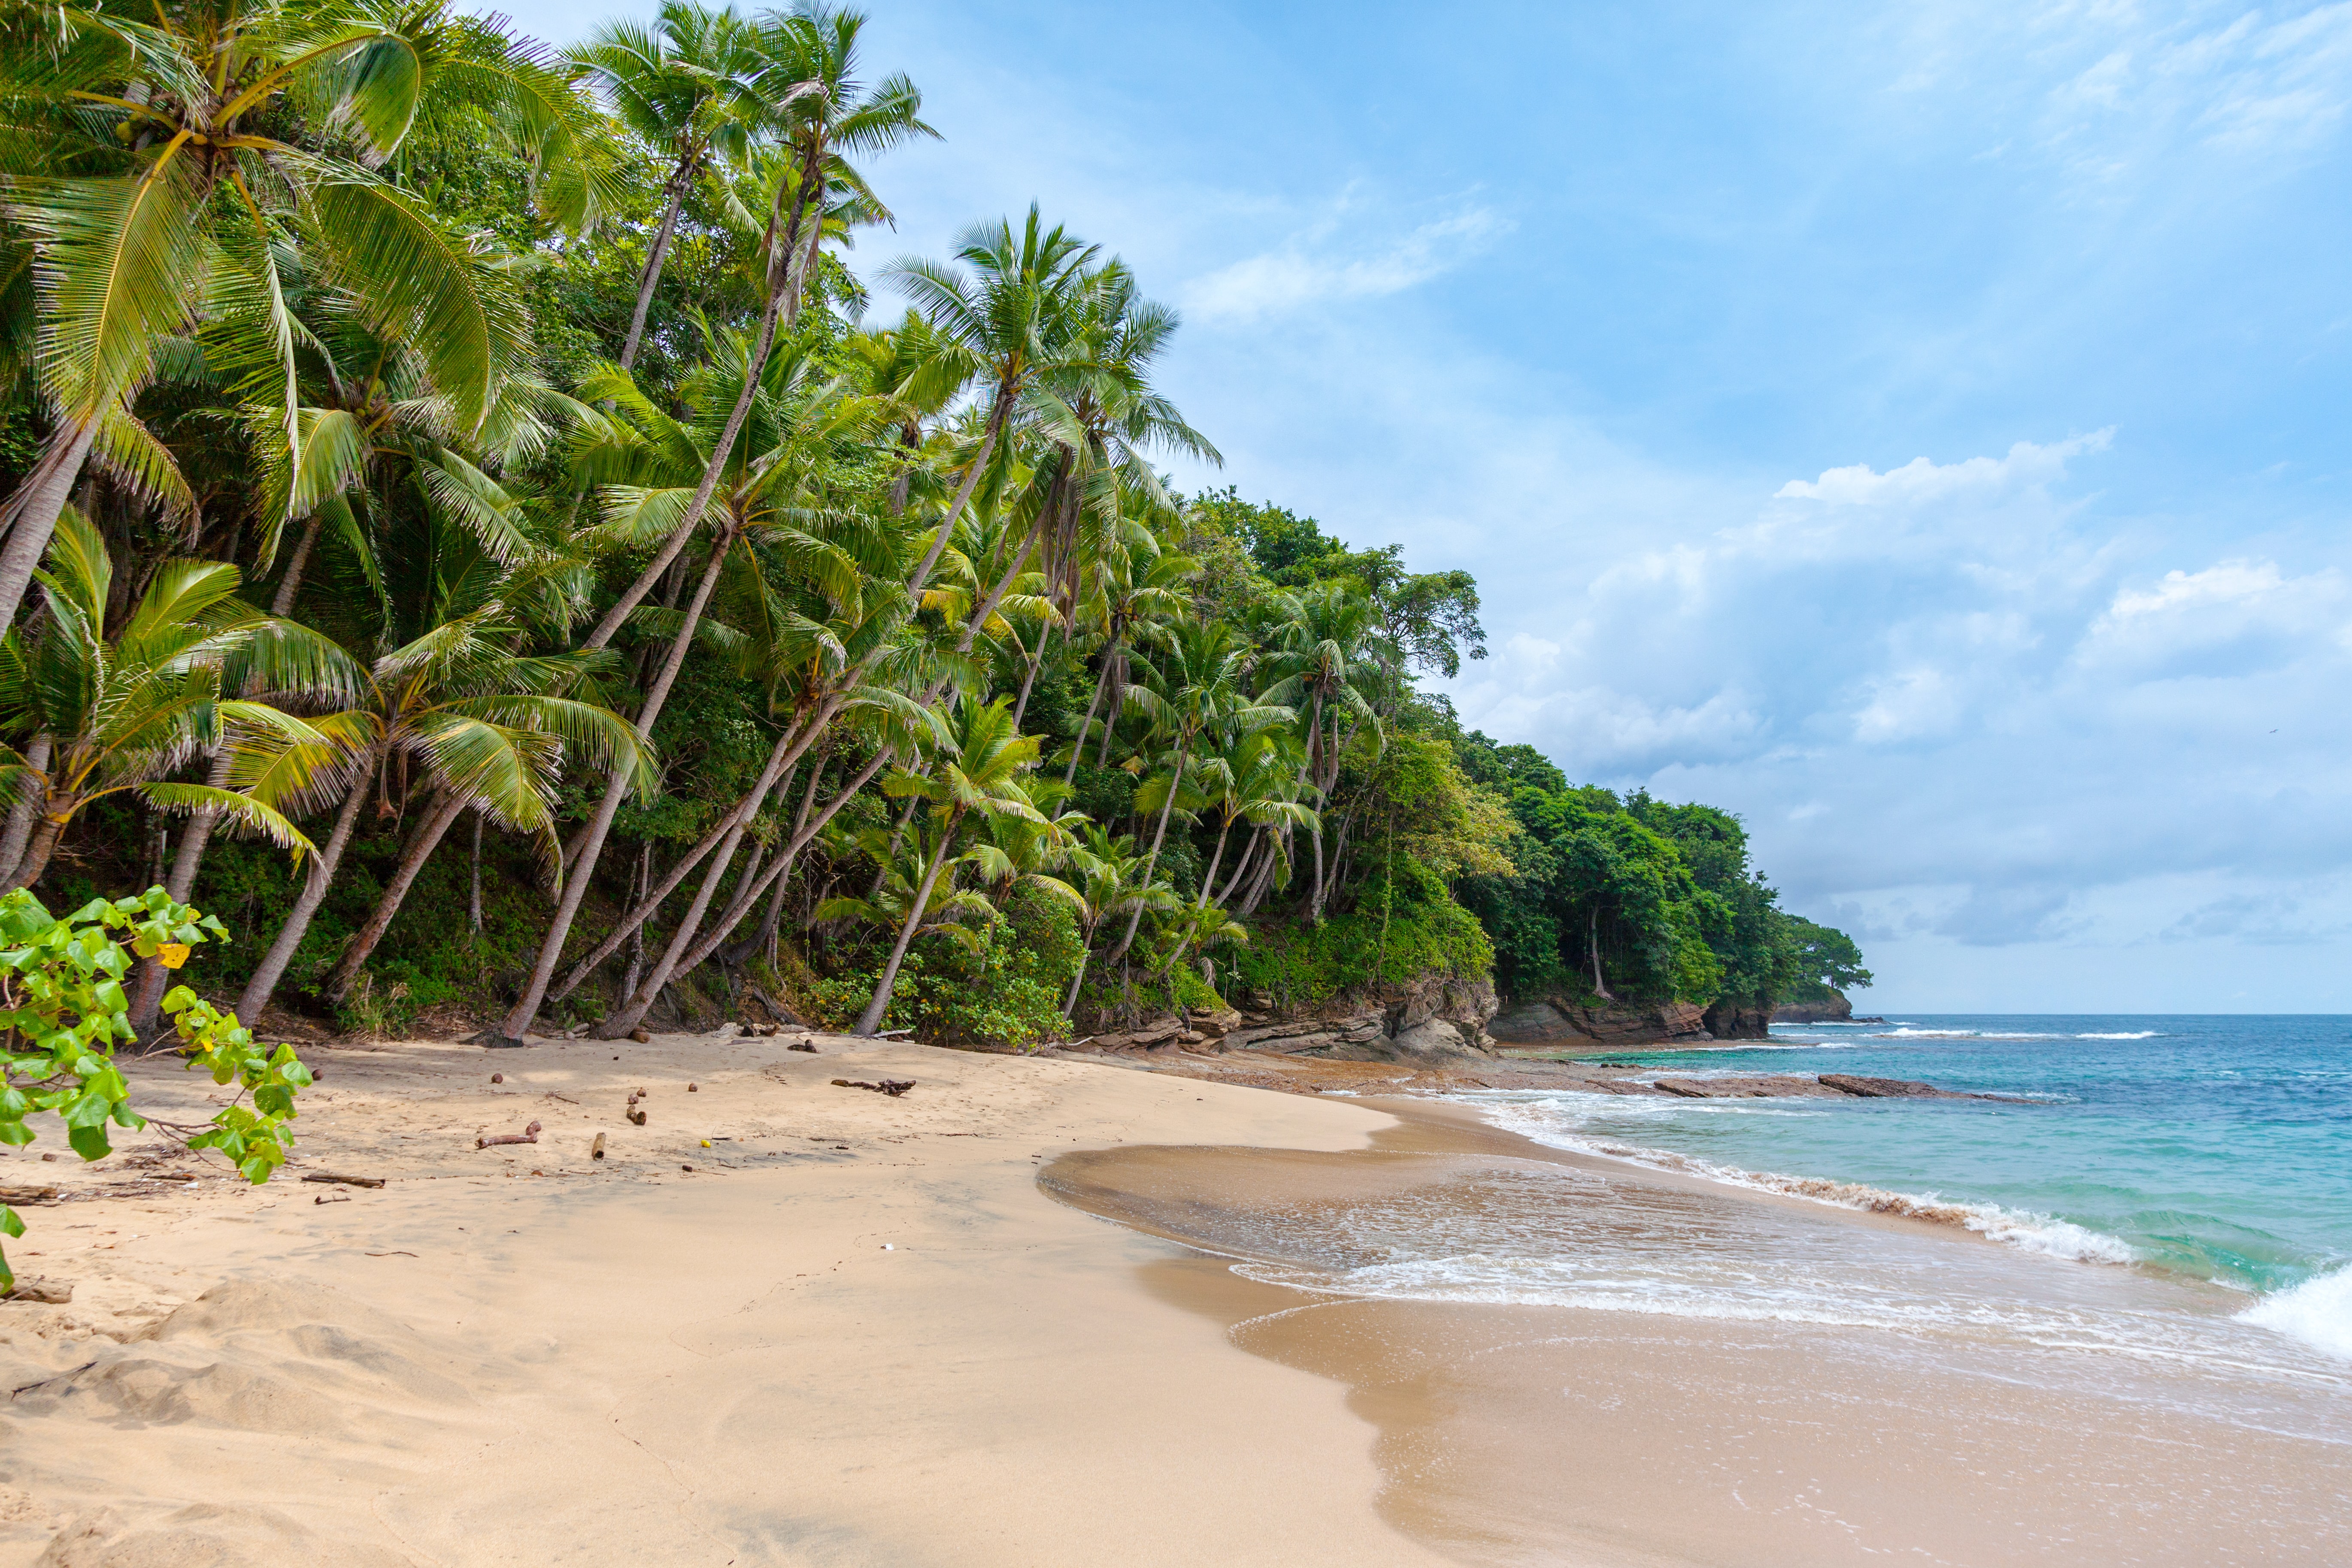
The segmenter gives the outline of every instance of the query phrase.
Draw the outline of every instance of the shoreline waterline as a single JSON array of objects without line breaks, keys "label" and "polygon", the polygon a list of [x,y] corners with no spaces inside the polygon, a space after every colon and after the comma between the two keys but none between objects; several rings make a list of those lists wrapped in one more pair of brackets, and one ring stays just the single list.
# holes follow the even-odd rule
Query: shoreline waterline
[{"label": "shoreline waterline", "polygon": [[[2352,1369],[2235,1318],[2244,1298],[2214,1285],[2021,1253],[1973,1232],[1547,1147],[1479,1122],[1469,1106],[1366,1098],[1404,1123],[1353,1154],[1130,1147],[1060,1157],[1040,1177],[1060,1200],[1202,1249],[1196,1259],[1145,1271],[1156,1294],[1219,1316],[1242,1349],[1348,1384],[1351,1406],[1378,1424],[1383,1516],[1406,1533],[1465,1562],[1815,1563],[1922,1549],[1948,1562],[2327,1563],[2352,1553],[2345,1484]],[[2150,1503],[2173,1493],[2207,1500],[2191,1521]]]}]

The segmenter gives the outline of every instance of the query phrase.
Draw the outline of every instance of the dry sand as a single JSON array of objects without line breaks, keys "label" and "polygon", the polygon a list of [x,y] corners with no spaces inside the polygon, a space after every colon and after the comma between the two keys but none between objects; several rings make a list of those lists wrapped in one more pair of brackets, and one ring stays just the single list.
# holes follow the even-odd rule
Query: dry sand
[{"label": "dry sand", "polygon": [[[1968,1278],[2007,1251],[1961,1232],[1540,1150],[1449,1106],[1268,1092],[1250,1082],[1395,1091],[1410,1071],[1216,1059],[1167,1071],[817,1038],[814,1055],[777,1039],[712,1037],[494,1052],[444,1043],[317,1050],[296,1165],[262,1190],[140,1139],[100,1166],[0,1155],[0,1183],[63,1186],[11,1250],[21,1276],[72,1285],[70,1304],[1,1301],[0,1567],[204,1568],[217,1564],[1363,1564],[1455,1563],[1801,1568],[1892,1559],[1948,1564],[2333,1563],[2352,1559],[2352,1508],[2340,1420],[2282,1389],[2266,1420],[2208,1421],[2154,1369],[2117,1393],[2062,1388],[2031,1355],[1948,1357],[1856,1330],[1528,1307],[1334,1299],[1235,1276],[1224,1257],[1332,1210],[1390,1202],[1502,1167],[1559,1182],[1559,1199],[1654,1246],[1745,1248],[1823,1224],[1879,1232]],[[212,1087],[167,1061],[132,1064],[142,1104],[200,1118]],[[831,1085],[833,1078],[914,1080],[903,1099]],[[387,1178],[374,1190],[300,1182],[321,1172]],[[539,1144],[476,1149],[537,1119]]]},{"label": "dry sand", "polygon": [[[10,1249],[20,1275],[71,1282],[70,1305],[0,1302],[0,1387],[7,1390],[0,1563],[173,1568],[201,1564],[1403,1563],[1442,1561],[1381,1521],[1370,1424],[1347,1409],[1345,1385],[1235,1351],[1219,1322],[1150,1293],[1145,1272],[1180,1249],[1052,1201],[1034,1182],[1041,1160],[1127,1142],[1355,1148],[1391,1119],[1360,1106],[1097,1066],[818,1038],[814,1055],[773,1039],[658,1037],[652,1045],[545,1044],[517,1052],[426,1043],[309,1052],[323,1077],[305,1103],[297,1163],[266,1189],[211,1177],[186,1190],[154,1179],[199,1162],[123,1152],[100,1166],[0,1159],[0,1180],[115,1193],[23,1209],[32,1231]],[[206,1113],[206,1082],[162,1061],[133,1066],[143,1104]],[[474,1139],[538,1119],[540,1144],[476,1151]],[[915,1080],[903,1099],[831,1086],[832,1078]],[[299,1183],[316,1171],[389,1177],[373,1191]],[[643,1087],[646,1126],[623,1119],[628,1092]]]}]

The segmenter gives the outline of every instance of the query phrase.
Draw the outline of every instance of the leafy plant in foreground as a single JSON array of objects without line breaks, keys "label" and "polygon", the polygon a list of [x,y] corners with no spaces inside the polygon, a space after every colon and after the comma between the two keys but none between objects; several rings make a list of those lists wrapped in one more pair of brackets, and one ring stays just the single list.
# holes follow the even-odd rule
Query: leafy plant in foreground
[{"label": "leafy plant in foreground", "polygon": [[[53,1112],[65,1123],[71,1148],[88,1162],[111,1154],[108,1124],[136,1129],[152,1124],[192,1149],[216,1149],[251,1183],[265,1183],[286,1158],[297,1092],[311,1080],[289,1044],[268,1051],[230,1013],[225,1015],[185,986],[173,987],[162,1002],[173,1019],[189,1067],[208,1070],[216,1084],[238,1083],[241,1101],[222,1108],[207,1124],[152,1123],[131,1108],[129,1087],[113,1058],[116,1042],[135,1039],[124,981],[135,955],[177,969],[198,944],[228,938],[220,920],[173,901],[159,885],[138,896],[92,902],[63,918],[54,916],[26,889],[0,896],[0,1145],[21,1147],[36,1140],[26,1116]],[[26,1228],[12,1209],[0,1205],[0,1233],[21,1238]],[[0,1253],[0,1291],[14,1285],[14,1274]]]}]

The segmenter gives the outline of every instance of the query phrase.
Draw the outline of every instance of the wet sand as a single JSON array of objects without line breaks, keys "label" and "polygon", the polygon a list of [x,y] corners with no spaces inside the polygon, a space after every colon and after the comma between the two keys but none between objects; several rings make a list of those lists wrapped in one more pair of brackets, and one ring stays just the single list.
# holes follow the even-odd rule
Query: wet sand
[{"label": "wet sand", "polygon": [[[1205,1250],[1142,1269],[1153,1295],[1220,1323],[1244,1351],[1345,1384],[1350,1409],[1377,1426],[1382,1517],[1451,1560],[1479,1563],[1702,1564],[1764,1568],[1896,1560],[1957,1564],[2335,1564],[2352,1560],[2352,1384],[2294,1361],[2230,1365],[2164,1347],[2237,1344],[2228,1293],[2124,1270],[2028,1257],[1953,1228],[1826,1207],[1546,1149],[1464,1120],[1457,1108],[1387,1101],[1406,1124],[1349,1153],[1133,1148],[1064,1155],[1043,1178],[1063,1200]],[[1333,1295],[1301,1287],[1350,1288],[1349,1268],[1381,1268],[1381,1238],[1468,1215],[1494,1236],[1554,1224],[1565,1247],[1715,1252],[1732,1279],[1747,1249],[1926,1280],[1955,1307],[1951,1322],[1803,1322],[1710,1315],[1707,1303],[1669,1300],[1666,1312]],[[1853,1315],[1864,1321],[1901,1298],[1882,1281],[1853,1279]],[[2121,1344],[2072,1325],[2130,1325],[2141,1339]]]}]

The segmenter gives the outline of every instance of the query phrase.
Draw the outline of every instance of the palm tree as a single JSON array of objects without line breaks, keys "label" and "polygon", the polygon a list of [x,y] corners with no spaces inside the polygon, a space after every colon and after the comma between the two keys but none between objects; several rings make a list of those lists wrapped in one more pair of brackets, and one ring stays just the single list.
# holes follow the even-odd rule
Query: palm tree
[{"label": "palm tree", "polygon": [[1219,904],[1202,903],[1178,913],[1174,924],[1175,941],[1153,980],[1163,981],[1188,950],[1198,950],[1205,956],[1213,947],[1246,945],[1250,939],[1248,929]]},{"label": "palm tree", "polygon": [[60,5],[37,13],[44,37],[14,52],[0,78],[18,136],[48,143],[40,177],[8,176],[4,204],[34,244],[40,391],[55,413],[54,430],[36,466],[5,509],[10,535],[0,551],[0,627],[12,622],[71,488],[93,449],[120,469],[154,475],[161,449],[128,409],[166,349],[196,322],[241,321],[268,352],[249,379],[278,385],[288,447],[299,447],[293,390],[299,334],[288,310],[284,245],[298,241],[307,267],[349,298],[373,327],[426,361],[460,431],[477,429],[494,402],[500,378],[527,357],[524,318],[512,288],[415,196],[373,173],[446,88],[492,111],[546,160],[572,161],[594,132],[584,106],[563,78],[488,24],[431,4],[400,14],[356,6],[298,7],[289,0],[227,0],[221,7],[159,11],[153,25],[96,7]]},{"label": "palm tree", "polygon": [[1181,903],[1167,885],[1146,881],[1131,836],[1122,835],[1113,840],[1102,827],[1089,822],[1085,829],[1085,846],[1074,853],[1071,862],[1078,872],[1080,959],[1062,1011],[1072,1019],[1097,935],[1106,921],[1119,915],[1173,912]]},{"label": "palm tree", "polygon": [[[982,893],[955,886],[960,871],[976,862],[977,851],[946,858],[938,876],[929,873],[942,849],[937,841],[944,826],[930,826],[893,852],[880,830],[867,829],[854,840],[866,853],[884,859],[884,877],[880,887],[867,897],[837,896],[822,901],[812,914],[814,923],[846,921],[872,925],[894,932],[912,923],[915,936],[947,936],[977,957],[984,949],[976,926],[986,927],[1001,917],[995,904]],[[918,893],[928,886],[919,909]]]},{"label": "palm tree", "polygon": [[[240,1016],[256,1019],[269,1001],[330,888],[365,805],[373,797],[387,814],[394,774],[414,767],[435,790],[432,808],[411,834],[394,876],[324,988],[331,999],[345,995],[398,911],[409,887],[448,827],[468,808],[511,830],[551,838],[552,798],[564,750],[572,748],[593,765],[619,768],[644,791],[655,779],[650,751],[623,718],[571,693],[614,663],[611,655],[578,653],[532,656],[513,652],[520,632],[494,601],[449,617],[375,662],[363,705],[314,722],[331,748],[312,758],[321,776],[345,793],[326,847],[239,1002]],[[332,798],[331,789],[309,789],[305,802],[315,807]]]},{"label": "palm tree", "polygon": [[943,397],[976,382],[983,389],[980,434],[935,538],[908,580],[908,593],[919,596],[945,549],[968,503],[1018,416],[1044,396],[1043,379],[1068,368],[1086,347],[1077,335],[1092,280],[1088,269],[1098,251],[1056,226],[1047,231],[1034,203],[1019,235],[1006,221],[971,225],[955,238],[954,256],[971,274],[919,257],[902,257],[886,269],[927,318],[930,333],[920,370],[907,384],[920,395]]},{"label": "palm tree", "polygon": [[[1173,628],[1166,655],[1156,664],[1143,667],[1144,682],[1129,689],[1128,703],[1147,716],[1169,747],[1169,779],[1142,876],[1148,881],[1160,852],[1191,753],[1210,730],[1246,734],[1293,719],[1290,708],[1245,699],[1241,682],[1252,650],[1238,642],[1232,628],[1223,622],[1189,622]],[[1111,958],[1122,956],[1133,941],[1142,911],[1131,911],[1129,925]]]},{"label": "palm tree", "polygon": [[590,75],[614,115],[633,133],[670,158],[670,172],[662,187],[663,210],[643,267],[635,304],[618,363],[625,371],[635,363],[651,302],[662,275],[686,195],[705,174],[722,162],[742,163],[755,142],[772,132],[773,111],[768,78],[777,64],[763,47],[770,34],[728,6],[715,11],[690,0],[666,0],[652,25],[627,20],[607,22],[567,58]]},{"label": "palm tree", "polygon": [[6,891],[29,885],[42,875],[67,825],[89,804],[112,793],[136,792],[152,806],[170,811],[212,810],[302,854],[313,846],[272,803],[276,790],[162,782],[198,753],[223,747],[243,759],[280,747],[326,745],[320,731],[268,703],[223,695],[225,688],[310,693],[348,689],[352,670],[338,651],[307,629],[267,617],[234,598],[240,574],[226,562],[164,561],[112,641],[104,634],[114,570],[103,539],[79,511],[68,507],[57,520],[42,584],[47,614],[37,630],[20,626],[0,641],[0,731],[50,737],[51,748],[41,765],[0,747],[0,762],[17,792],[38,800],[27,843],[17,864],[0,873]]},{"label": "palm tree", "polygon": [[[1102,642],[1097,678],[1066,768],[1064,785],[1071,785],[1097,710],[1108,699],[1108,713],[1116,716],[1123,708],[1130,674],[1129,653],[1137,643],[1158,643],[1167,623],[1190,612],[1192,602],[1180,585],[1200,570],[1194,558],[1179,554],[1153,554],[1139,576],[1135,553],[1129,550],[1103,561],[1093,576],[1094,591],[1078,612]],[[1106,720],[1099,760],[1107,765],[1114,723]]]},{"label": "palm tree", "polygon": [[[913,136],[937,134],[919,119],[920,95],[909,79],[894,75],[869,90],[856,79],[856,47],[864,16],[806,2],[787,15],[771,16],[766,47],[779,66],[766,79],[779,107],[778,141],[789,156],[779,159],[761,250],[765,302],[737,400],[716,441],[696,490],[653,560],[593,629],[583,645],[602,648],[637,607],[699,526],[755,399],[780,324],[795,320],[837,191],[865,199],[865,212],[887,215],[846,156],[876,154]],[[538,1012],[628,782],[615,771],[588,827],[568,889],[550,925],[528,983],[500,1029],[505,1039],[520,1040]],[[707,562],[661,670],[638,708],[637,733],[648,737],[679,671],[726,556],[723,539]]]},{"label": "palm tree", "polygon": [[969,706],[950,753],[939,758],[927,777],[901,772],[886,781],[886,793],[920,798],[930,805],[930,832],[938,844],[869,1001],[853,1032],[868,1037],[879,1030],[899,968],[967,813],[1044,821],[1020,783],[1020,775],[1037,760],[1037,741],[1019,734],[1010,724],[1009,705],[1001,699],[985,706]]},{"label": "palm tree", "polygon": [[[1361,688],[1378,675],[1376,605],[1360,589],[1344,581],[1327,581],[1280,598],[1270,611],[1275,643],[1260,665],[1260,674],[1267,679],[1260,700],[1302,710],[1307,743],[1299,778],[1314,789],[1318,804],[1327,802],[1337,781],[1344,744],[1327,731],[1327,717],[1334,728],[1343,715],[1355,726],[1370,721],[1377,738],[1381,725]],[[1315,883],[1309,904],[1309,918],[1319,921],[1328,891],[1319,822],[1311,831],[1315,852]]]},{"label": "palm tree", "polygon": [[1251,823],[1255,831],[1218,903],[1227,902],[1245,870],[1259,838],[1268,826],[1318,828],[1318,813],[1294,799],[1297,787],[1288,757],[1274,731],[1242,734],[1204,764],[1201,770],[1202,788],[1221,821],[1215,849],[1202,876],[1196,907],[1205,907],[1211,901],[1230,832],[1236,821]]}]

